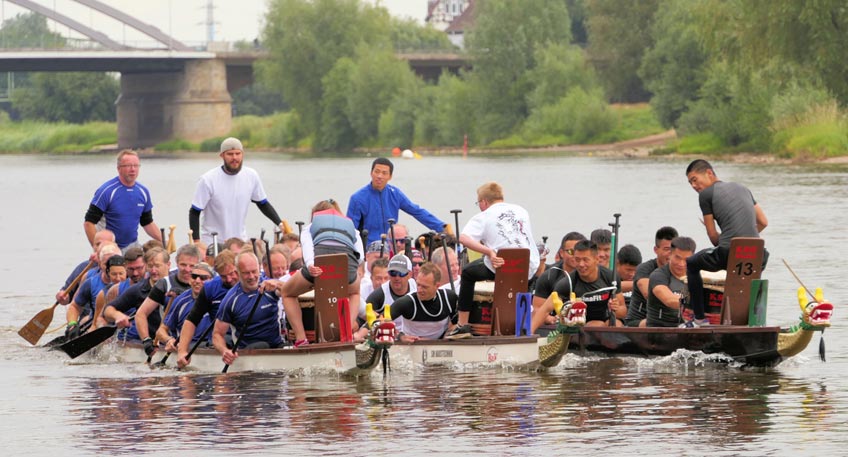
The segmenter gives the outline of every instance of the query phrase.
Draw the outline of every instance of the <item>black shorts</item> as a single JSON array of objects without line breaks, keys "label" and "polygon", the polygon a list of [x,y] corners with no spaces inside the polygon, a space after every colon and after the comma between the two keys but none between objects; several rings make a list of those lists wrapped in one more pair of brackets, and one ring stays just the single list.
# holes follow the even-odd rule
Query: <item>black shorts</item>
[{"label": "black shorts", "polygon": [[[357,278],[359,259],[359,254],[355,250],[345,246],[331,245],[327,246],[323,245],[318,245],[314,246],[314,256],[333,254],[346,254],[348,257],[348,280],[349,284],[353,284]],[[300,270],[303,277],[309,282],[314,284],[315,278],[310,274],[306,265],[304,265]]]}]

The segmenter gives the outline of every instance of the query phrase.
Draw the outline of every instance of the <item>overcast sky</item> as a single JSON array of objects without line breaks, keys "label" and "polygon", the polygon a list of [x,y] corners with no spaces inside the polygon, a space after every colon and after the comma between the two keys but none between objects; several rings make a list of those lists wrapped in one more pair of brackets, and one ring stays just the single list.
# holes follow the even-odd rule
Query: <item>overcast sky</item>
[{"label": "overcast sky", "polygon": [[[206,41],[206,6],[209,0],[100,0],[105,3],[156,27],[177,39],[191,45],[201,44]],[[215,41],[253,40],[259,35],[263,22],[268,0],[214,0],[214,20],[216,24]],[[56,10],[88,26],[105,33],[114,40],[133,46],[150,39],[119,23],[71,0],[32,0],[47,8]],[[413,18],[421,22],[426,14],[427,0],[365,0],[385,6],[393,16]],[[4,0],[0,0],[1,19],[5,20],[28,11]],[[59,26],[54,29],[68,37],[67,27]],[[69,36],[80,37],[72,32]]]}]

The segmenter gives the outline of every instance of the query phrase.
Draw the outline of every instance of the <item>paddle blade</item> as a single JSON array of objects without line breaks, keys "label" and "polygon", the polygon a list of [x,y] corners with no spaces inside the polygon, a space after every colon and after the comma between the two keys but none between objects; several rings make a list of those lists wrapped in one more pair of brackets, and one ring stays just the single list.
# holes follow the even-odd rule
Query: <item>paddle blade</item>
[{"label": "paddle blade", "polygon": [[68,355],[72,360],[81,355],[112,337],[116,332],[118,328],[111,326],[107,326],[96,329],[63,344],[57,347]]},{"label": "paddle blade", "polygon": [[49,325],[52,322],[55,308],[59,303],[55,303],[52,307],[44,309],[38,313],[24,326],[18,331],[18,334],[32,345],[36,345],[39,340],[43,335]]}]

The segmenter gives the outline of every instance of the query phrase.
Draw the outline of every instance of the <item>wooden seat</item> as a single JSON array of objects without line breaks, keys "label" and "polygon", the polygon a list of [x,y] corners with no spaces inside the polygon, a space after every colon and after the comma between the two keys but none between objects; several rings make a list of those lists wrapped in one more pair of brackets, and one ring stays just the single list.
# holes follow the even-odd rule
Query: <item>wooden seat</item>
[{"label": "wooden seat", "polygon": [[721,315],[721,323],[725,325],[748,325],[749,309],[753,281],[761,278],[764,252],[764,240],[760,238],[743,238],[739,237],[731,240],[730,250],[728,255],[727,274],[724,285],[724,294]]},{"label": "wooden seat", "polygon": [[323,273],[315,279],[314,298],[316,341],[321,342],[350,341],[350,323],[341,321],[340,317],[342,313],[339,307],[343,299],[348,299],[348,260],[346,254],[332,254],[315,256],[315,265],[322,269]]},{"label": "wooden seat", "polygon": [[497,256],[504,259],[504,265],[496,269],[492,311],[492,322],[491,335],[515,335],[516,325],[516,300],[519,293],[528,292],[528,282],[530,251],[525,248],[505,248],[498,250]]}]

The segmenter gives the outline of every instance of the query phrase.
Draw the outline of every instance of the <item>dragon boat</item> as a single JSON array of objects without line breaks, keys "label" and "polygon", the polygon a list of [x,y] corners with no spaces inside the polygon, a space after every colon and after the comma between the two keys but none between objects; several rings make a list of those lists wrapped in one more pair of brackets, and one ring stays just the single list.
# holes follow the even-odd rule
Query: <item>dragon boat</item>
[{"label": "dragon boat", "polygon": [[[581,327],[569,337],[569,346],[578,354],[588,354],[667,356],[678,350],[700,351],[707,354],[722,354],[746,365],[759,366],[775,366],[785,359],[798,354],[808,346],[814,334],[829,327],[833,307],[830,302],[812,302],[802,305],[802,314],[798,323],[789,327],[763,326],[719,325],[690,329],[654,327],[645,328],[627,327]],[[820,356],[824,359],[823,344],[820,348]]]},{"label": "dragon boat", "polygon": [[569,348],[569,339],[563,334],[556,333],[549,338],[535,335],[523,336],[479,336],[472,338],[457,340],[444,339],[420,340],[410,343],[395,343],[390,352],[392,359],[409,359],[414,363],[426,366],[433,365],[453,365],[458,364],[507,366],[518,369],[535,370],[543,370],[557,365]]},{"label": "dragon boat", "polygon": [[[273,349],[243,349],[238,351],[238,357],[227,372],[248,371],[281,372],[292,373],[308,371],[332,371],[342,375],[357,376],[364,375],[376,367],[380,362],[384,352],[394,343],[394,327],[390,325],[384,326],[376,325],[366,341],[361,343],[339,342],[316,343],[296,348],[292,347]],[[91,360],[103,360],[127,363],[143,363],[148,362],[141,343],[136,341],[123,341],[114,339],[90,352]],[[213,347],[197,348],[191,356],[191,363],[187,369],[202,372],[221,372],[224,365],[220,354]],[[176,369],[176,357],[172,353],[161,366]],[[165,353],[160,351],[155,354],[150,362],[156,363],[162,361]]]},{"label": "dragon boat", "polygon": [[[823,331],[831,325],[833,304],[824,299],[821,289],[812,292],[802,285],[798,290],[798,301],[801,311],[799,322],[787,327],[765,325],[767,305],[768,280],[760,279],[762,260],[763,248],[762,239],[734,238],[727,271],[704,277],[706,301],[711,325],[699,328],[580,326],[580,318],[571,318],[572,329],[568,346],[578,354],[666,356],[679,350],[700,351],[707,354],[722,354],[745,365],[760,366],[774,366],[786,359],[802,352],[810,343],[814,334]],[[823,339],[819,348],[820,359],[825,360]],[[553,329],[541,327],[538,332],[543,334]]]}]

